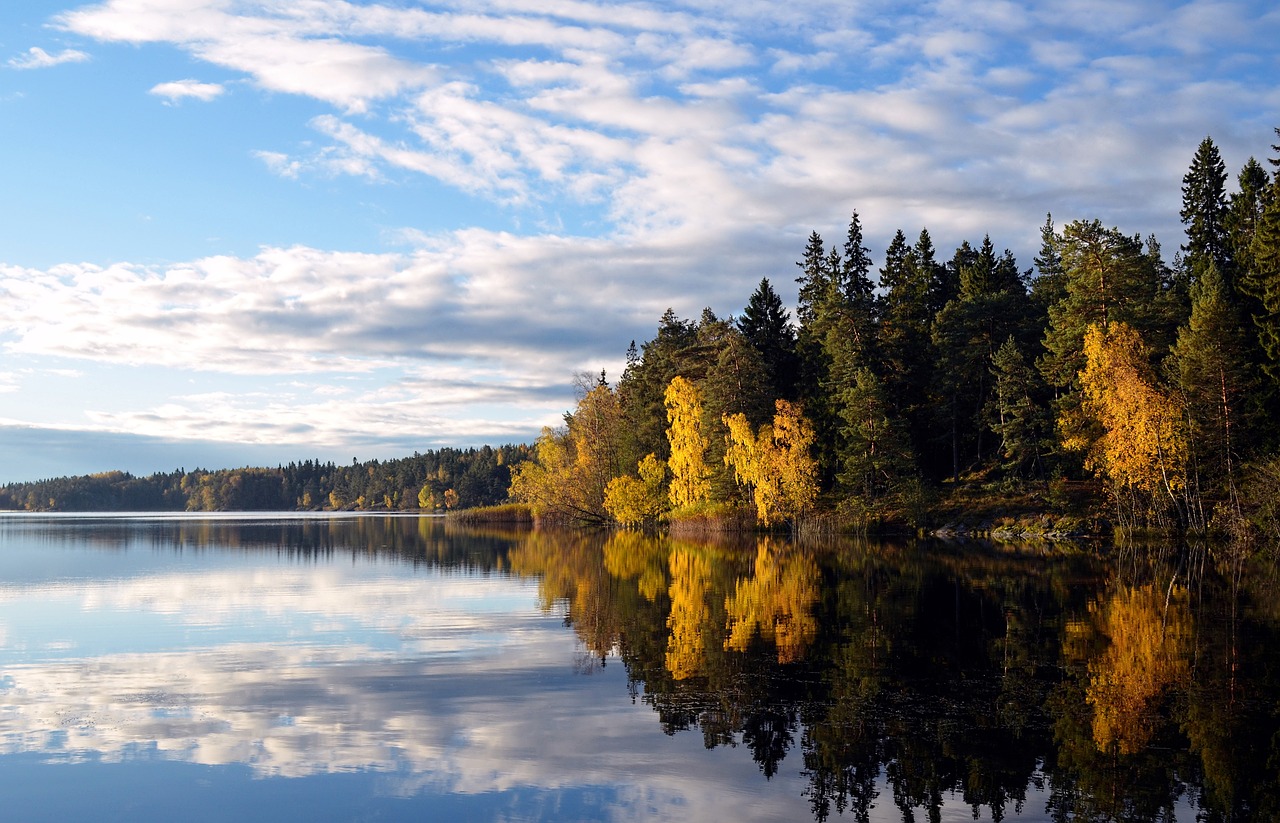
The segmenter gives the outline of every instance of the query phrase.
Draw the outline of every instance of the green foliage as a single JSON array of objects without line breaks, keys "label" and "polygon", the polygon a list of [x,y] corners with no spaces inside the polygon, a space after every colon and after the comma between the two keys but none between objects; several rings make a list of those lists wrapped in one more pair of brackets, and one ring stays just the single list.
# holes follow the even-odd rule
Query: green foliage
[{"label": "green foliage", "polygon": [[532,450],[523,444],[475,449],[442,449],[395,460],[356,462],[348,466],[310,460],[272,468],[176,471],[140,478],[121,471],[0,486],[0,507],[42,511],[230,511],[299,510],[354,507],[362,497],[366,510],[417,509],[424,489],[433,501],[442,501],[445,490],[455,489],[460,507],[490,505],[507,500],[511,467],[526,460]]},{"label": "green foliage", "polygon": [[1231,257],[1232,248],[1228,235],[1226,221],[1228,207],[1225,190],[1227,175],[1224,162],[1211,137],[1206,137],[1199,146],[1189,170],[1183,178],[1181,220],[1186,226],[1187,243],[1181,247],[1186,254],[1185,261],[1193,279],[1198,279],[1212,264],[1220,273],[1232,271],[1234,267]]}]

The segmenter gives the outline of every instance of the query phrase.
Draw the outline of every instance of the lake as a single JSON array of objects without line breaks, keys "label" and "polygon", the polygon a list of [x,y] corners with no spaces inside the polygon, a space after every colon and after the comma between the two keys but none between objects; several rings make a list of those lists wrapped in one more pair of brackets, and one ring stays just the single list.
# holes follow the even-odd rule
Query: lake
[{"label": "lake", "polygon": [[436,517],[347,515],[93,516],[0,514],[0,788],[4,820],[897,821],[1022,820],[1211,821],[1280,819],[1280,604],[1275,567],[1207,546],[1096,549],[848,540],[803,547],[776,538],[699,543],[638,535],[460,529]]}]

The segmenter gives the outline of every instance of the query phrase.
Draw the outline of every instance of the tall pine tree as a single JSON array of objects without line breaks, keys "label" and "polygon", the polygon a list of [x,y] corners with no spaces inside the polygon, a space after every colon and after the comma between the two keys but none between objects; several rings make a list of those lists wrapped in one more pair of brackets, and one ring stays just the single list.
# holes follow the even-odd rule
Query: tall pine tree
[{"label": "tall pine tree", "polygon": [[1182,247],[1188,272],[1193,283],[1212,264],[1218,269],[1219,275],[1230,277],[1233,272],[1230,243],[1226,226],[1227,206],[1225,187],[1227,176],[1225,165],[1216,146],[1210,137],[1205,137],[1200,144],[1189,169],[1183,178],[1181,220],[1186,227],[1187,241]]}]

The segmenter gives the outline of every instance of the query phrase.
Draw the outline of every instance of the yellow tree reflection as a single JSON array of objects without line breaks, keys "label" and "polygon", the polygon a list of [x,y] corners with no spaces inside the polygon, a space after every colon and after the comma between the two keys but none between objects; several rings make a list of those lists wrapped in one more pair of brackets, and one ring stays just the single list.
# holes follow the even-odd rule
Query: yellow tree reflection
[{"label": "yellow tree reflection", "polygon": [[729,624],[729,636],[724,643],[727,650],[745,651],[757,632],[766,640],[775,643],[779,662],[788,663],[801,659],[815,636],[817,628],[812,609],[818,598],[818,568],[812,556],[771,539],[762,539],[759,544],[752,578],[739,580],[732,595],[725,601]]},{"label": "yellow tree reflection", "polygon": [[604,568],[615,578],[622,580],[635,580],[640,594],[650,602],[654,602],[666,586],[666,552],[664,542],[652,536],[632,531],[619,531],[611,534],[604,547]]},{"label": "yellow tree reflection", "polygon": [[710,563],[701,553],[690,547],[675,544],[669,558],[671,577],[669,593],[671,606],[668,622],[670,632],[665,660],[667,668],[675,680],[681,680],[701,673],[705,659],[705,642],[711,616],[708,601],[712,571]]},{"label": "yellow tree reflection", "polygon": [[1153,586],[1119,588],[1095,613],[1099,627],[1111,643],[1106,650],[1089,662],[1090,680],[1085,700],[1093,707],[1093,738],[1098,750],[1132,754],[1145,747],[1153,735],[1160,698],[1172,687],[1185,681],[1190,671],[1187,656],[1191,630],[1186,590],[1179,588],[1166,591]]}]

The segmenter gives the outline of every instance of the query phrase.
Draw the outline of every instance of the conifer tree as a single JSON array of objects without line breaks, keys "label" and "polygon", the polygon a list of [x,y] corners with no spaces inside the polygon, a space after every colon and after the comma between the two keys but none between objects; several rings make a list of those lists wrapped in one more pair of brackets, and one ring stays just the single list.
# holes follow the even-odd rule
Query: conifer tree
[{"label": "conifer tree", "polygon": [[863,240],[863,232],[859,216],[856,210],[852,213],[846,238],[841,275],[839,279],[840,300],[827,300],[828,305],[835,303],[846,313],[843,334],[850,339],[850,346],[863,360],[870,360],[873,355],[875,344],[876,307],[875,286],[871,279],[872,262]]},{"label": "conifer tree", "polygon": [[1251,443],[1255,412],[1253,405],[1257,384],[1253,366],[1248,360],[1249,346],[1238,309],[1232,303],[1227,287],[1216,266],[1211,263],[1192,289],[1193,304],[1189,323],[1181,328],[1171,354],[1172,368],[1183,400],[1189,427],[1194,471],[1193,488],[1198,497],[1205,495],[1234,502],[1237,494],[1237,479],[1243,456]]},{"label": "conifer tree", "polygon": [[1259,342],[1266,356],[1263,369],[1273,381],[1280,382],[1280,175],[1270,188],[1265,205],[1250,246],[1251,266],[1249,286],[1259,305],[1253,318],[1257,327]]},{"label": "conifer tree", "polygon": [[1251,295],[1254,266],[1252,255],[1252,244],[1266,204],[1270,181],[1268,174],[1258,161],[1251,156],[1237,176],[1238,190],[1230,196],[1227,213],[1224,222],[1227,230],[1229,247],[1236,266],[1236,279],[1226,278],[1233,295]]},{"label": "conifer tree", "polygon": [[869,367],[859,369],[852,384],[843,390],[839,405],[844,426],[842,432],[844,444],[839,478],[842,490],[869,511],[915,473],[915,461],[904,428],[889,409],[881,380]]},{"label": "conifer tree", "polygon": [[1084,332],[1091,324],[1103,327],[1114,321],[1125,321],[1144,335],[1154,330],[1159,318],[1155,314],[1156,299],[1160,290],[1159,274],[1139,239],[1102,226],[1099,221],[1075,221],[1064,228],[1057,242],[1066,281],[1066,294],[1049,308],[1049,324],[1044,337],[1045,353],[1038,364],[1048,383],[1061,390],[1071,388],[1084,365],[1083,344]]},{"label": "conifer tree", "polygon": [[1006,467],[1019,476],[1036,476],[1044,474],[1045,457],[1052,437],[1052,420],[1043,391],[1044,384],[1038,372],[1028,363],[1012,334],[1003,343],[993,359],[991,369],[995,384],[995,409],[993,428],[1000,437],[999,452],[1004,459]]},{"label": "conifer tree", "polygon": [[816,230],[811,232],[801,260],[796,263],[802,273],[795,279],[799,286],[798,292],[797,319],[802,328],[813,320],[819,302],[825,298],[834,277],[828,268],[828,260],[822,238]]},{"label": "conifer tree", "polygon": [[963,464],[982,464],[988,456],[985,435],[992,425],[986,416],[996,397],[990,370],[1000,346],[1008,337],[1024,338],[1032,310],[1015,260],[1008,251],[998,258],[988,235],[977,252],[964,242],[952,260],[960,292],[934,317],[933,343],[937,359],[933,382],[935,433],[946,437],[951,460],[950,474],[957,481]]},{"label": "conifer tree", "polygon": [[[796,373],[796,334],[790,322],[790,315],[767,278],[763,278],[752,294],[743,313],[737,320],[738,329],[754,349],[759,353],[765,376],[766,388],[772,399],[795,399]],[[764,420],[755,420],[757,424]]]},{"label": "conifer tree", "polygon": [[1049,307],[1067,295],[1066,276],[1063,268],[1061,255],[1058,250],[1058,240],[1054,227],[1052,215],[1047,214],[1045,223],[1041,229],[1041,250],[1034,260],[1037,276],[1032,282],[1029,290],[1031,299],[1041,320],[1047,322],[1047,315]]},{"label": "conifer tree", "polygon": [[1230,276],[1233,271],[1230,245],[1226,228],[1227,203],[1225,189],[1227,173],[1218,149],[1210,137],[1205,137],[1200,144],[1189,169],[1183,178],[1181,220],[1186,227],[1187,242],[1181,248],[1186,254],[1185,263],[1192,280],[1198,279],[1211,263],[1217,267],[1220,276]]}]

